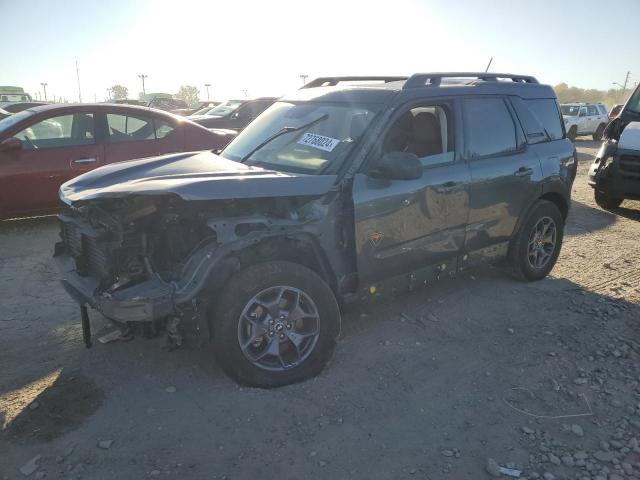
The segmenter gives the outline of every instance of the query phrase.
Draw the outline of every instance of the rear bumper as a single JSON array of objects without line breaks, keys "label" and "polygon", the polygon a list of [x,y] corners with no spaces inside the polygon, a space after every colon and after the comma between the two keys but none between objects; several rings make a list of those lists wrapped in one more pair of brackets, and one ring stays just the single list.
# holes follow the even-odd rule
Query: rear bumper
[{"label": "rear bumper", "polygon": [[[63,277],[61,281],[62,285],[72,298],[81,305],[88,305],[100,312],[107,318],[121,322],[145,322],[164,317],[174,312],[173,293],[172,287],[158,279],[150,279],[126,288],[121,288],[110,293],[106,292],[98,293],[99,280],[93,277],[81,276],[77,273],[74,259],[66,253],[55,253],[54,260]],[[64,248],[63,244],[56,244],[56,252]]]}]

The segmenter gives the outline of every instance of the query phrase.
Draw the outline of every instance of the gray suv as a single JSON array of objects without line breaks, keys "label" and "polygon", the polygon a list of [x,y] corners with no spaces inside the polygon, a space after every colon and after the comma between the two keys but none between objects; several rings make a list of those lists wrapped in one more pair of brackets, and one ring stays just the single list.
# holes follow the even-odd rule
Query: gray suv
[{"label": "gray suv", "polygon": [[182,328],[189,323],[209,339],[224,371],[241,384],[270,388],[303,380],[319,373],[330,359],[341,328],[340,305],[367,296],[379,296],[400,287],[414,288],[481,262],[506,260],[518,277],[531,281],[543,278],[551,271],[559,254],[577,165],[575,147],[566,137],[554,91],[530,76],[459,72],[416,74],[410,77],[323,77],[273,104],[218,155],[208,152],[169,155],[107,165],[62,185],[59,196],[70,208],[60,216],[62,241],[56,244],[55,255],[67,291],[79,302],[86,344],[92,343],[87,306],[93,307],[124,330],[133,331],[137,326],[166,327],[171,340],[180,344]]}]

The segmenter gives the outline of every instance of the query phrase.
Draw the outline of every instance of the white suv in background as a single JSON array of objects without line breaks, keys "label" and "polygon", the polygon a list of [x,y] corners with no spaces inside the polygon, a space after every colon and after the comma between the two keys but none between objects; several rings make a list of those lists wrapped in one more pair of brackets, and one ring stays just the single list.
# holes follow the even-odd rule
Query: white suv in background
[{"label": "white suv in background", "polygon": [[561,110],[568,138],[573,141],[577,136],[588,135],[592,135],[593,140],[601,140],[605,128],[609,120],[607,107],[602,103],[569,103],[561,105]]}]

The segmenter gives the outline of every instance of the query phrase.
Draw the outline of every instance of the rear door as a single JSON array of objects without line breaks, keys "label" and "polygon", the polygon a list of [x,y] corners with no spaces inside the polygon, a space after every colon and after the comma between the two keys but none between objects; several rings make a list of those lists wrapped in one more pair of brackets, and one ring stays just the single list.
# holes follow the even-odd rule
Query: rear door
[{"label": "rear door", "polygon": [[590,129],[590,121],[588,115],[588,111],[586,106],[581,106],[579,112],[577,122],[577,130],[579,134],[585,134],[589,133]]},{"label": "rear door", "polygon": [[470,252],[492,246],[505,245],[513,233],[518,219],[530,204],[532,198],[538,197],[541,190],[542,171],[538,156],[526,146],[523,133],[515,117],[515,113],[506,98],[496,97],[476,97],[463,100],[465,139],[464,155],[470,165],[471,175],[469,219],[467,230],[466,249]]},{"label": "rear door", "polygon": [[58,191],[61,184],[72,178],[101,165],[104,159],[103,146],[96,142],[94,116],[94,112],[81,112],[47,117],[41,117],[12,135],[23,142],[20,150],[2,153],[0,161],[0,210],[4,217],[51,212],[60,206]]},{"label": "rear door", "polygon": [[[355,174],[353,188],[357,264],[361,281],[371,281],[414,270],[452,258],[462,251],[468,212],[468,198],[469,168],[459,155],[459,135],[456,135],[460,120],[454,101],[442,100],[412,106],[397,115],[372,153],[362,172]],[[396,180],[376,178],[368,174],[382,155],[393,152],[409,152],[418,155],[423,166],[423,177],[413,180]],[[438,125],[439,130],[436,135],[425,131],[424,126]]]},{"label": "rear door", "polygon": [[588,133],[592,133],[596,131],[598,127],[601,122],[600,117],[601,115],[598,109],[595,105],[588,105],[587,110],[589,122],[589,128]]},{"label": "rear door", "polygon": [[105,154],[106,162],[110,163],[183,151],[184,145],[184,131],[174,119],[130,111],[115,111],[106,113],[105,117],[106,125]]}]

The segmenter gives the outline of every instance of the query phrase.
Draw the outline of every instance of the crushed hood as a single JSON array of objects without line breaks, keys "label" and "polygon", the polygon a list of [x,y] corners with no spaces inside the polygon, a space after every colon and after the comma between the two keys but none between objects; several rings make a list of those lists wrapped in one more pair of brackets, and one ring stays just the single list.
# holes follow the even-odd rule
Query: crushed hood
[{"label": "crushed hood", "polygon": [[133,195],[153,195],[174,194],[185,200],[207,200],[241,198],[279,197],[304,195],[317,196],[327,193],[336,181],[336,175],[307,175],[281,172],[248,165],[225,159],[210,152],[198,152],[174,154],[122,162],[107,165],[84,174],[65,183],[60,188],[60,198],[64,203],[73,204],[97,199],[118,198]]}]

